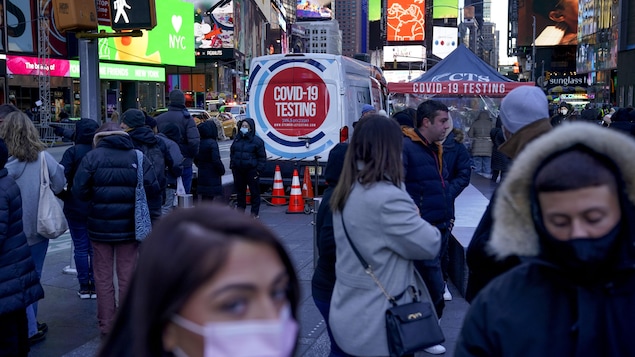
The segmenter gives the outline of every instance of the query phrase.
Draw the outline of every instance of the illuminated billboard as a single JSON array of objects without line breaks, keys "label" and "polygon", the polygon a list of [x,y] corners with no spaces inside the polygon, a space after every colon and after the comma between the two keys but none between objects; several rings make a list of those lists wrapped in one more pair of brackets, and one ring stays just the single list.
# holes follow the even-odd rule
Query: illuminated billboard
[{"label": "illuminated billboard", "polygon": [[[202,49],[234,48],[234,24],[235,22],[233,10],[233,1],[224,2],[223,6],[216,6],[219,1],[215,0],[187,0],[194,3],[194,29],[195,47],[197,50]],[[213,12],[208,10],[214,7]]]},{"label": "illuminated billboard", "polygon": [[453,18],[457,18],[458,13],[459,9],[458,4],[458,0],[435,0],[433,7],[433,19]]},{"label": "illuminated billboard", "polygon": [[457,48],[458,44],[458,29],[453,27],[438,27],[433,27],[432,44],[432,54],[440,58],[444,58]]},{"label": "illuminated billboard", "polygon": [[388,64],[394,61],[401,62],[424,62],[426,57],[425,47],[421,45],[408,45],[404,46],[384,46],[384,62]]},{"label": "illuminated billboard", "polygon": [[331,0],[297,0],[296,15],[297,20],[331,20],[333,16],[332,17],[331,4]]},{"label": "illuminated billboard", "polygon": [[387,0],[387,42],[401,42],[424,41],[425,37],[425,0]]},{"label": "illuminated billboard", "polygon": [[545,0],[527,0],[518,2],[518,33],[517,46],[531,46],[533,41],[533,18],[535,15],[536,23],[536,46],[573,45],[577,45],[578,15],[578,0],[567,0],[563,1]]},{"label": "illuminated billboard", "polygon": [[381,18],[382,8],[382,4],[381,0],[368,0],[369,13],[368,18],[369,16],[369,21],[379,21]]},{"label": "illuminated billboard", "polygon": [[[194,10],[192,4],[176,0],[164,0],[156,2],[156,10],[157,26],[150,31],[142,30],[143,36],[139,37],[122,37],[100,38],[98,43],[99,51],[99,60],[160,64],[168,64],[184,66],[195,66],[194,35],[194,23],[192,14]],[[115,32],[109,27],[99,25],[99,29],[108,33]]]}]

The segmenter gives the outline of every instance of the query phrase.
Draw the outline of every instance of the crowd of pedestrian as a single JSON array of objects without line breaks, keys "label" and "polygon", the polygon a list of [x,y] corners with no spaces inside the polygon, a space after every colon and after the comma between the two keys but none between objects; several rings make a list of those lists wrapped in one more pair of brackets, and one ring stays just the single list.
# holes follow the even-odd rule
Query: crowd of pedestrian
[{"label": "crowd of pedestrian", "polygon": [[[466,300],[471,303],[456,346],[456,356],[561,355],[635,355],[635,342],[627,336],[633,326],[630,299],[635,292],[633,221],[635,213],[635,170],[629,160],[635,153],[635,112],[630,108],[599,110],[589,107],[574,120],[566,103],[561,103],[552,117],[545,94],[537,87],[521,86],[503,97],[497,118],[481,110],[467,132],[454,126],[449,108],[439,100],[428,100],[389,117],[369,110],[356,122],[350,142],[336,145],[330,152],[324,174],[328,184],[316,217],[317,264],[312,279],[312,299],[325,320],[330,341],[330,356],[389,356],[394,340],[387,335],[386,310],[417,300],[432,307],[426,317],[437,323],[452,297],[448,289],[449,246],[455,219],[455,200],[470,182],[473,172],[498,184],[467,248],[468,280]],[[0,355],[28,356],[29,346],[45,338],[48,326],[37,319],[37,301],[44,297],[40,279],[49,241],[36,232],[41,166],[49,172],[51,190],[61,198],[75,250],[79,299],[97,299],[97,323],[102,336],[101,356],[293,355],[298,332],[297,307],[300,298],[297,277],[287,253],[273,233],[258,220],[260,207],[260,176],[266,161],[264,142],[256,134],[255,121],[249,117],[238,122],[239,131],[230,149],[230,162],[237,198],[237,211],[211,201],[222,194],[221,178],[225,173],[218,146],[219,131],[214,121],[196,123],[186,110],[182,91],[171,91],[168,111],[154,118],[135,108],[122,113],[118,122],[108,122],[99,127],[94,119],[80,119],[69,136],[74,142],[58,164],[46,151],[30,118],[9,104],[0,106],[0,281]],[[190,210],[173,210],[176,194],[192,192],[192,163],[199,168],[196,189],[203,202]],[[154,229],[142,242],[136,229],[139,189],[143,191]],[[447,348],[437,341],[420,349],[431,354],[444,354]],[[247,193],[251,193],[251,215],[244,215]]]}]

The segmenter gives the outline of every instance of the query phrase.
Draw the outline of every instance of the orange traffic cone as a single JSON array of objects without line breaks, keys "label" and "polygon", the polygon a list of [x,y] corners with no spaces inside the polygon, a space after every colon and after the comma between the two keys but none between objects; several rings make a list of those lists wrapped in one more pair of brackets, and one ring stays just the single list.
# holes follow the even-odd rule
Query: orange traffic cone
[{"label": "orange traffic cone", "polygon": [[247,186],[246,191],[246,205],[251,205],[251,195],[250,191],[249,186]]},{"label": "orange traffic cone", "polygon": [[285,213],[304,213],[304,201],[302,197],[302,192],[300,186],[299,177],[297,169],[294,169],[291,190],[289,204],[288,209]]},{"label": "orange traffic cone", "polygon": [[271,202],[274,205],[283,205],[287,203],[287,199],[281,196],[285,196],[284,188],[279,165],[276,165],[274,177],[272,196],[273,196]]},{"label": "orange traffic cone", "polygon": [[314,198],[314,194],[310,175],[308,166],[305,166],[304,178],[303,179],[302,194],[303,198],[307,199],[308,198]]}]

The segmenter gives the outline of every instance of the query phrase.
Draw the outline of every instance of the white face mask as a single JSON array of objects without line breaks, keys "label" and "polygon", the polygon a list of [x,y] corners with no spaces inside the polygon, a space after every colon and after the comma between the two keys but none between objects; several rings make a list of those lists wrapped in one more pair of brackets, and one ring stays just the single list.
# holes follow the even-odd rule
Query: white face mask
[{"label": "white face mask", "polygon": [[[203,327],[176,314],[172,319],[174,323],[194,333],[204,337],[204,357],[230,356],[253,357],[290,357],[296,342],[298,327],[290,312],[290,306],[282,309],[279,320],[256,320],[229,322],[207,323]],[[177,346],[172,352],[178,357],[188,357],[186,353]]]},{"label": "white face mask", "polygon": [[244,127],[241,127],[240,130],[243,134],[247,134],[249,131],[249,129]]},{"label": "white face mask", "polygon": [[568,109],[566,108],[562,108],[561,111],[562,115],[567,115],[568,111]]}]

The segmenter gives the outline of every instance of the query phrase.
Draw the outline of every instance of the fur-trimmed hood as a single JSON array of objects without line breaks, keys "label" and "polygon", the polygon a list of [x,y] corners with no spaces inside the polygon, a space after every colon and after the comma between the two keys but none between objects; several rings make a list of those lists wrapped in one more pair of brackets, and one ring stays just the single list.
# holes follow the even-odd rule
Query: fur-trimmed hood
[{"label": "fur-trimmed hood", "polygon": [[[531,192],[535,173],[541,165],[543,161],[555,153],[563,151],[576,145],[583,145],[596,152],[611,159],[621,171],[624,181],[627,198],[631,205],[635,204],[635,166],[632,161],[635,154],[635,140],[629,136],[600,126],[596,124],[577,122],[579,123],[566,123],[535,139],[515,158],[511,169],[497,192],[494,210],[494,221],[491,238],[488,249],[500,259],[513,255],[528,257],[537,256],[540,252],[540,240],[532,219],[531,206]],[[628,220],[628,216],[622,218]]]}]

